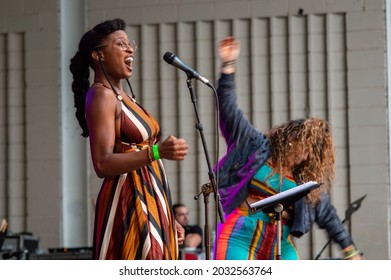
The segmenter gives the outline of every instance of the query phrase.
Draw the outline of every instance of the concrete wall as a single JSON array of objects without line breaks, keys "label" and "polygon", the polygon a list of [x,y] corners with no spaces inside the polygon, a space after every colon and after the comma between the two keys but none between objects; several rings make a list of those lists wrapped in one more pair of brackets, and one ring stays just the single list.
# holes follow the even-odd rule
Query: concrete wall
[{"label": "concrete wall", "polygon": [[[138,41],[139,48],[135,60],[136,70],[131,82],[139,102],[145,105],[161,122],[165,136],[172,134],[186,138],[190,145],[190,156],[179,164],[166,162],[174,200],[189,204],[192,221],[205,224],[203,196],[196,202],[193,198],[209,180],[204,150],[197,131],[194,127],[196,120],[186,83],[186,75],[164,62],[162,57],[166,51],[174,52],[186,63],[214,82],[218,77],[219,63],[216,53],[216,45],[225,35],[233,35],[241,39],[242,49],[237,76],[240,106],[260,131],[288,119],[312,114],[327,118],[332,124],[337,146],[337,178],[333,194],[333,201],[342,219],[349,204],[362,196],[367,195],[358,211],[354,213],[348,227],[357,245],[364,252],[366,259],[389,259],[390,239],[388,117],[386,72],[385,5],[384,0],[260,0],[256,1],[128,0],[87,0],[86,5],[87,29],[104,19],[121,17],[127,21],[129,35]],[[8,218],[13,232],[28,230],[41,237],[41,247],[53,247],[79,245],[81,240],[90,247],[93,211],[90,203],[99,190],[100,183],[87,161],[86,186],[84,222],[88,224],[88,236],[65,242],[63,235],[73,230],[62,222],[63,194],[68,188],[64,184],[60,111],[64,112],[60,97],[72,93],[60,91],[60,71],[67,71],[68,65],[60,64],[60,1],[40,0],[2,0],[0,7],[0,215]],[[216,143],[214,96],[210,89],[194,80],[200,114],[212,163],[225,152],[224,142]],[[313,259],[327,241],[325,234],[315,227],[312,233],[296,241],[303,259]],[[322,258],[339,258],[339,250],[334,246],[323,253]],[[18,101],[11,103],[10,93],[17,91]],[[74,157],[85,161],[86,154],[75,152]],[[23,140],[10,134],[15,128]],[[215,214],[212,196],[209,210]],[[215,220],[212,215],[209,222],[214,226]]]},{"label": "concrete wall", "polygon": [[[60,71],[59,48],[58,10],[57,1],[0,1],[1,67],[0,103],[2,118],[0,132],[1,141],[0,202],[0,216],[7,218],[9,222],[9,229],[14,232],[30,231],[41,237],[43,246],[56,246],[60,244],[60,209],[61,201],[60,166],[61,162],[60,153],[60,131],[59,110],[60,106],[59,75]],[[18,96],[17,100],[11,101],[16,89]]]}]

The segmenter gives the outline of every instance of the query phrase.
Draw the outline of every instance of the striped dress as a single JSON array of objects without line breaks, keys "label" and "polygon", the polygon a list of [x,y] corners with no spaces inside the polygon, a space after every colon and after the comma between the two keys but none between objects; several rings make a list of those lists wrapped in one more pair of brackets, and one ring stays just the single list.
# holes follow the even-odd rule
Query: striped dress
[{"label": "striped dress", "polygon": [[[160,159],[129,173],[113,177],[106,177],[103,182],[96,203],[93,243],[93,259],[157,260],[172,260],[178,258],[178,251],[173,213],[171,209],[171,196],[163,164]],[[160,138],[160,127],[156,120],[146,111],[135,103],[122,100],[121,125],[121,136],[122,152],[135,152],[155,143],[155,139]]]}]

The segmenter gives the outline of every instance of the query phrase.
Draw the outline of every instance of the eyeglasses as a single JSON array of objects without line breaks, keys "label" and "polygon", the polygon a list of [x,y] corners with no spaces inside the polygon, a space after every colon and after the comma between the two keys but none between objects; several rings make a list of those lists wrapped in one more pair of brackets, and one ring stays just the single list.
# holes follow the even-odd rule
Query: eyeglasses
[{"label": "eyeglasses", "polygon": [[[122,49],[120,50],[126,51],[130,48],[129,47],[135,52],[137,49],[137,45],[135,40],[131,40],[129,41],[123,38],[119,38],[121,39],[116,40],[113,45],[118,47]],[[106,44],[107,45],[100,45],[95,48],[100,48],[110,46]]]}]

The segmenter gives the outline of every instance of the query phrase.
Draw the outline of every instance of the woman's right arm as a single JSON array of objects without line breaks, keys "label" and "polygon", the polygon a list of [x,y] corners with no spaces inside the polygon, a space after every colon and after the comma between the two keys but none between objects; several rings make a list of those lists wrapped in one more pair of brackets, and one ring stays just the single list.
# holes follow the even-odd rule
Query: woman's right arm
[{"label": "woman's right arm", "polygon": [[221,62],[221,76],[218,82],[218,86],[217,90],[219,106],[220,124],[220,129],[226,141],[228,146],[241,140],[247,137],[250,137],[254,134],[259,134],[259,132],[254,129],[238,106],[237,103],[236,87],[235,82],[236,62],[239,55],[240,49],[239,42],[232,37],[227,37],[221,41],[218,47],[218,51]]}]

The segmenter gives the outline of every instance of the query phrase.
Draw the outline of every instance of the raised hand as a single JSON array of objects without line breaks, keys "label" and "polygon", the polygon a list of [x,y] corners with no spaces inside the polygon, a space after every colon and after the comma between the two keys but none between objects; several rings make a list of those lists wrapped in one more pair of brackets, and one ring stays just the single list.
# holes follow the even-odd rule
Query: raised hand
[{"label": "raised hand", "polygon": [[232,36],[231,36],[224,38],[220,43],[218,49],[219,56],[223,64],[225,62],[236,61],[239,55],[240,51],[240,43]]}]

